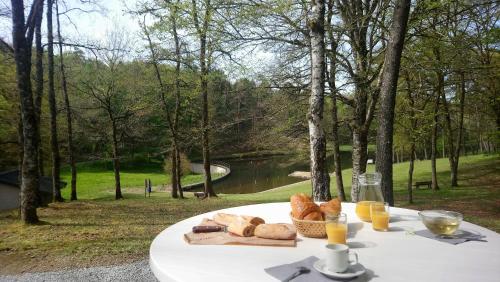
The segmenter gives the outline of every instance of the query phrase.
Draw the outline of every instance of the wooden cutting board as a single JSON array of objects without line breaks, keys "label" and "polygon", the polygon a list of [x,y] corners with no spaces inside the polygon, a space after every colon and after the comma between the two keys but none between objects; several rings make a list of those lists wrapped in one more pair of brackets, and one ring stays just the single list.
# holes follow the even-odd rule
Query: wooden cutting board
[{"label": "wooden cutting board", "polygon": [[[279,240],[259,238],[255,236],[249,237],[242,237],[226,232],[197,233],[196,233],[191,232],[184,234],[184,238],[187,243],[195,245],[241,245],[264,246],[293,247],[296,247],[296,240]],[[216,223],[208,219],[204,219],[200,225],[217,225]]]}]

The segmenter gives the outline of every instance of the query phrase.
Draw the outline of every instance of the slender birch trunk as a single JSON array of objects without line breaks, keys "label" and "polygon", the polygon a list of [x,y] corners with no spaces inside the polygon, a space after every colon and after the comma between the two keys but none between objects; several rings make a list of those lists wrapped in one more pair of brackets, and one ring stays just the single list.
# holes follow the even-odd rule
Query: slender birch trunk
[{"label": "slender birch trunk", "polygon": [[324,105],[325,61],[325,48],[324,37],[325,31],[324,27],[325,13],[325,2],[321,0],[312,1],[311,14],[309,21],[311,44],[311,93],[309,101],[310,106],[309,108],[308,119],[310,143],[311,178],[314,201],[327,201],[331,199],[330,188],[330,178],[327,170],[326,161],[326,138],[324,130],[322,126]]}]

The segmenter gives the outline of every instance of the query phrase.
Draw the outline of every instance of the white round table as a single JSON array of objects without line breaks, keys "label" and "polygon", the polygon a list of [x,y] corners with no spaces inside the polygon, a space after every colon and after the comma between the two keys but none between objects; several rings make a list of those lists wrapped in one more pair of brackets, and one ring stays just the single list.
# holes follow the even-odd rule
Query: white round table
[{"label": "white round table", "polygon": [[[347,242],[359,257],[359,262],[365,266],[368,272],[353,281],[500,281],[500,235],[494,231],[466,222],[462,222],[460,229],[473,230],[485,235],[488,242],[470,242],[454,245],[412,234],[412,231],[426,229],[418,217],[417,211],[398,208],[391,208],[390,232],[379,232],[372,230],[371,224],[361,222],[354,213],[355,204],[343,202],[342,209],[347,214],[349,233]],[[298,235],[297,247],[274,247],[223,245],[190,245],[184,241],[183,234],[190,232],[192,227],[199,224],[203,218],[211,218],[216,212],[222,212],[263,217],[268,223],[291,222],[289,215],[291,205],[287,202],[243,206],[210,212],[187,219],[171,226],[160,233],[153,241],[150,248],[150,266],[155,276],[161,281],[249,281],[278,281],[265,272],[265,268],[296,262],[310,256],[323,257],[326,239],[307,238]]]}]

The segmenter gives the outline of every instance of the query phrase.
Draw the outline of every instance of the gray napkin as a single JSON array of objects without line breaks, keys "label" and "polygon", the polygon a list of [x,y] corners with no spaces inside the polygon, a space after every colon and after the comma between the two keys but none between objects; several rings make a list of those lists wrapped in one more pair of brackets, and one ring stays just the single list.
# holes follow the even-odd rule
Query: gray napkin
[{"label": "gray napkin", "polygon": [[429,231],[430,230],[424,229],[426,230],[421,230],[414,232],[414,234],[431,239],[438,240],[436,241],[444,242],[455,245],[463,243],[469,241],[477,241],[478,239],[482,240],[486,237],[484,235],[476,234],[463,230],[458,234],[453,236],[454,237],[442,237],[434,234]]},{"label": "gray napkin", "polygon": [[319,259],[314,256],[310,256],[303,260],[289,264],[286,264],[268,268],[265,269],[266,272],[277,279],[281,281],[288,277],[293,273],[297,271],[297,267],[302,266],[308,267],[311,271],[309,273],[305,273],[299,276],[291,281],[298,282],[300,281],[305,282],[310,282],[335,281],[325,276],[313,268],[313,264]]}]

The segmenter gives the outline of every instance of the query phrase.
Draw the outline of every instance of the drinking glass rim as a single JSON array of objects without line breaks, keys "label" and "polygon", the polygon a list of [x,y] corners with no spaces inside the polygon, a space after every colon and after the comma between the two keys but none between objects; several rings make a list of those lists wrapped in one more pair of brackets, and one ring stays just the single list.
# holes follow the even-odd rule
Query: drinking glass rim
[{"label": "drinking glass rim", "polygon": [[347,219],[347,214],[345,213],[339,213],[338,215],[330,213],[331,214],[326,213],[328,214],[325,214],[325,221],[334,221],[336,218],[337,220],[343,217],[346,219]]}]

